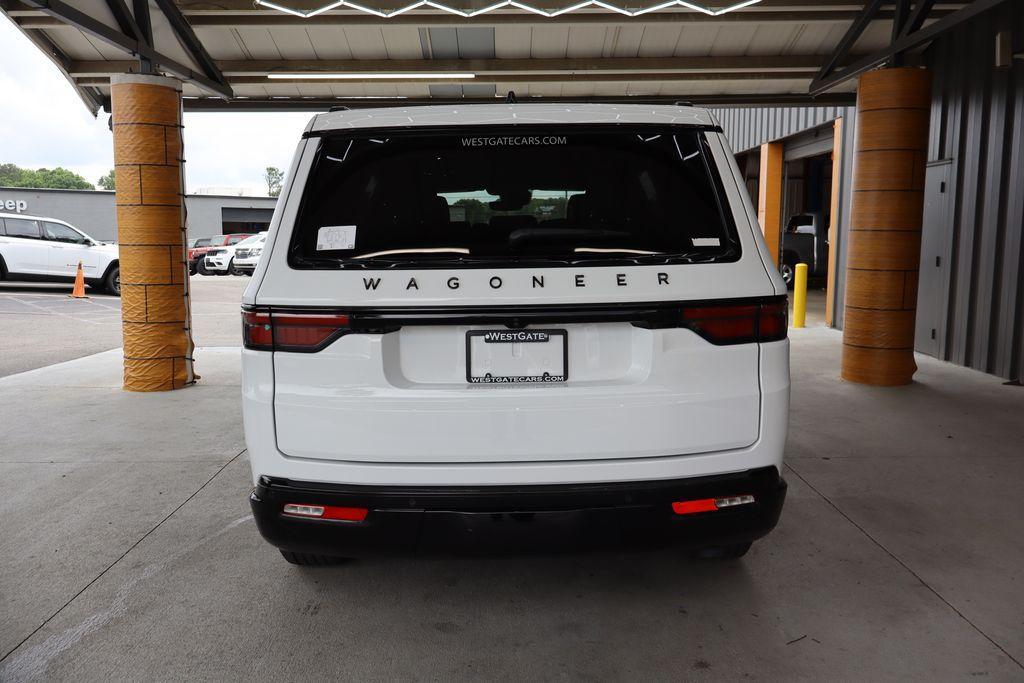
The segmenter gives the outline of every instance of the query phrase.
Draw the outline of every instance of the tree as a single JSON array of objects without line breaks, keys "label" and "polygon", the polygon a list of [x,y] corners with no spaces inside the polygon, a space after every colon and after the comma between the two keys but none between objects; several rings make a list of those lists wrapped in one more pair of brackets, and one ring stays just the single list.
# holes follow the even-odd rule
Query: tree
[{"label": "tree", "polygon": [[95,189],[93,185],[87,181],[81,176],[69,170],[59,167],[53,169],[41,168],[35,170],[23,169],[13,164],[0,164],[0,186],[27,188],[78,189]]},{"label": "tree", "polygon": [[7,163],[5,164],[0,164],[0,187],[17,187],[15,183],[19,181],[23,172],[20,168],[13,164]]},{"label": "tree", "polygon": [[264,177],[267,184],[268,191],[268,195],[272,197],[278,197],[281,191],[284,175],[281,170],[275,167],[267,167],[265,171]]},{"label": "tree", "polygon": [[115,190],[115,171],[112,169],[111,171],[101,177],[97,182],[97,184],[101,189],[110,191]]}]

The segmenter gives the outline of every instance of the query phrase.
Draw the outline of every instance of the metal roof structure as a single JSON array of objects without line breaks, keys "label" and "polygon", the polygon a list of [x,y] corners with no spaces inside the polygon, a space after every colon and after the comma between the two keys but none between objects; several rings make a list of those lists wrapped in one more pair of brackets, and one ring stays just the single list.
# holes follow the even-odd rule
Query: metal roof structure
[{"label": "metal roof structure", "polygon": [[716,122],[707,110],[690,107],[659,105],[620,105],[523,103],[519,104],[483,104],[468,108],[457,105],[403,107],[397,106],[384,109],[368,109],[333,111],[313,117],[306,129],[307,133],[317,134],[341,130],[402,128],[407,129],[444,125],[456,119],[463,126],[553,125],[582,123],[595,124],[643,124],[714,126]]},{"label": "metal roof structure", "polygon": [[[846,103],[852,101],[853,81],[826,83],[829,92],[812,101],[809,92],[812,82],[838,67],[881,54],[894,43],[912,8],[916,29],[950,21],[977,5],[990,5],[999,0],[976,0],[972,3],[903,0],[858,2],[850,0],[756,0],[711,6],[688,0],[530,0],[418,0],[255,0],[0,0],[0,8],[64,73],[93,112],[109,105],[109,77],[119,73],[166,73],[184,80],[185,109],[322,110],[338,104],[351,107],[422,102],[492,101],[512,90],[519,101],[670,101],[676,99],[713,104]],[[922,45],[909,37],[907,51]]]}]

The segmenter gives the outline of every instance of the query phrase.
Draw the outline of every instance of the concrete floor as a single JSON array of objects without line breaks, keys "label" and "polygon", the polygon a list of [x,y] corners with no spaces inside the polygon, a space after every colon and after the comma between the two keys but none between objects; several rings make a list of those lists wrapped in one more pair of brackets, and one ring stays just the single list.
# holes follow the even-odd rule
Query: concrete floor
[{"label": "concrete floor", "polygon": [[793,405],[788,462],[789,497],[778,529],[737,563],[697,562],[672,551],[604,551],[578,555],[446,556],[363,560],[336,568],[307,570],[288,565],[258,537],[247,508],[248,477],[239,411],[239,358],[237,348],[198,349],[199,386],[163,395],[122,393],[118,351],[95,355],[0,379],[0,520],[0,679],[233,679],[264,677],[293,680],[352,679],[738,679],[1024,679],[1024,497],[1024,391],[994,378],[920,357],[916,384],[898,389],[873,389],[837,380],[841,335],[819,326],[793,331]]},{"label": "concrete floor", "polygon": [[[826,301],[826,291],[822,288],[812,288],[807,290],[807,297],[805,327],[810,327],[823,326],[825,323]],[[789,293],[790,319],[792,322],[793,293]]]},{"label": "concrete floor", "polygon": [[[23,283],[0,281],[0,323],[4,332],[0,337],[0,377],[120,347],[122,343],[120,311],[120,298],[87,288],[88,300],[69,299],[71,284]],[[241,344],[239,314],[241,294],[249,280],[246,276],[196,276],[191,277],[194,334],[197,344],[211,346]]]}]

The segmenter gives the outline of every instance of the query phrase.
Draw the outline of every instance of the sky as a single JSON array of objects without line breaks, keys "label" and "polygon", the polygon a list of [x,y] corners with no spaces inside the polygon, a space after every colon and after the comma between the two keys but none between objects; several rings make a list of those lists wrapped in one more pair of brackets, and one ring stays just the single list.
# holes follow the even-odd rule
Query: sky
[{"label": "sky", "polygon": [[[0,14],[0,118],[0,163],[13,163],[24,168],[63,167],[80,174],[93,184],[113,167],[112,143],[107,114],[101,111],[94,118],[64,76],[4,15]],[[273,165],[286,172],[302,132],[312,113],[208,113],[185,113],[184,127],[187,191],[192,192],[206,187],[243,188],[265,194],[264,169]]]}]

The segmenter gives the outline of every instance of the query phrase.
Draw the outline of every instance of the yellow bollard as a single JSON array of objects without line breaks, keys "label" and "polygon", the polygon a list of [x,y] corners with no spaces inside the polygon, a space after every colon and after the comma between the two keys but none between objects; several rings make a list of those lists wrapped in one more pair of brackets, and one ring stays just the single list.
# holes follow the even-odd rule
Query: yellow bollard
[{"label": "yellow bollard", "polygon": [[803,263],[799,263],[795,267],[794,290],[794,303],[793,328],[804,328],[806,320],[807,275],[808,265]]}]

